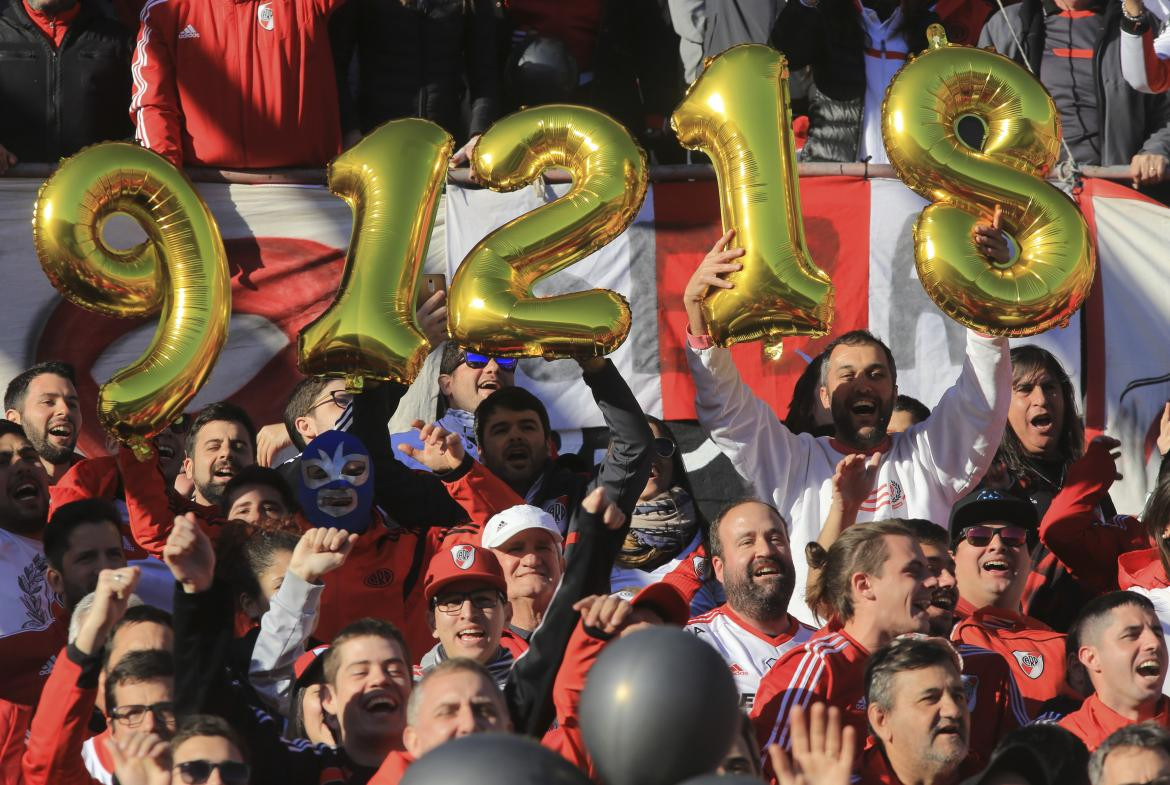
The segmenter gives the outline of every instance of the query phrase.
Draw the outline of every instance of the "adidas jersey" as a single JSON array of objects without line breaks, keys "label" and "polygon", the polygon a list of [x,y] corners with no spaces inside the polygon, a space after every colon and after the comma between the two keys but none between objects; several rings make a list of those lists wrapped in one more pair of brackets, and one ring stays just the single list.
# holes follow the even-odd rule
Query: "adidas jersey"
[{"label": "adidas jersey", "polygon": [[865,738],[868,730],[864,673],[869,652],[835,624],[818,630],[808,640],[786,652],[761,680],[750,716],[756,730],[761,749],[776,742],[786,749],[790,748],[789,719],[792,708],[798,705],[805,709],[818,701],[840,708],[844,722],[854,727],[859,738]]},{"label": "adidas jersey", "polygon": [[772,637],[752,627],[725,604],[691,620],[685,628],[716,649],[728,664],[740,695],[740,708],[751,711],[761,679],[786,652],[808,641],[815,631],[789,615],[787,632]]}]

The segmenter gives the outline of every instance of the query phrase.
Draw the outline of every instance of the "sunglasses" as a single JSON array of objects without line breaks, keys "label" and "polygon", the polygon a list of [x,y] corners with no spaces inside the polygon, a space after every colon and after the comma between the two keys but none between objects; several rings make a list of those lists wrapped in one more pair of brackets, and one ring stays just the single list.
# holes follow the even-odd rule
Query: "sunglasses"
[{"label": "sunglasses", "polygon": [[169,427],[171,431],[177,434],[185,434],[189,429],[193,421],[193,417],[186,413],[182,413],[171,423]]},{"label": "sunglasses", "polygon": [[653,439],[653,448],[656,455],[662,458],[669,458],[673,456],[676,450],[676,444],[671,439],[664,437],[657,437]]},{"label": "sunglasses", "polygon": [[234,761],[222,761],[194,760],[177,764],[175,768],[179,771],[181,781],[187,785],[201,785],[209,780],[213,771],[219,769],[221,780],[227,785],[248,785],[250,774],[250,769],[248,765]]},{"label": "sunglasses", "polygon": [[996,528],[985,526],[972,526],[961,530],[960,539],[966,539],[973,547],[987,547],[995,537],[999,536],[1003,545],[1010,547],[1021,547],[1027,542],[1027,531],[1023,528],[1011,526]]},{"label": "sunglasses", "polygon": [[494,359],[500,370],[507,371],[514,371],[518,363],[518,358],[507,358],[493,357],[468,351],[465,354],[464,362],[472,369],[481,369]]}]

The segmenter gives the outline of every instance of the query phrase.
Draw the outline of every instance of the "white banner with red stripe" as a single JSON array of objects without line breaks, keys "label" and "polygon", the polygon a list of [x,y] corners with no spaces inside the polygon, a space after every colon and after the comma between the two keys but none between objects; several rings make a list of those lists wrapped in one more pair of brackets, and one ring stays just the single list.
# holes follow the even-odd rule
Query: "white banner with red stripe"
[{"label": "white banner with red stripe", "polygon": [[[1097,234],[1102,278],[1083,319],[1031,340],[1056,353],[1087,397],[1087,424],[1123,439],[1125,480],[1113,490],[1120,511],[1138,511],[1156,463],[1150,453],[1162,404],[1170,395],[1170,309],[1163,291],[1169,258],[1170,210],[1117,185],[1090,180],[1081,202]],[[297,378],[295,353],[297,331],[330,304],[340,278],[352,218],[344,202],[317,186],[200,184],[199,188],[221,226],[233,274],[233,315],[228,346],[195,406],[227,397],[245,406],[260,423],[278,422],[286,394]],[[938,312],[917,281],[910,238],[913,221],[924,202],[897,181],[825,176],[801,180],[806,233],[814,260],[832,276],[836,290],[834,333],[865,326],[890,343],[898,364],[900,390],[932,406],[957,375],[962,361],[962,328]],[[538,295],[602,286],[626,295],[634,312],[632,336],[613,356],[647,412],[673,420],[694,418],[693,392],[680,347],[684,326],[680,294],[691,272],[721,231],[714,182],[654,184],[634,225],[609,247],[538,284]],[[39,180],[0,179],[0,256],[8,298],[0,312],[0,383],[39,359],[65,359],[78,367],[87,414],[92,414],[98,384],[142,353],[154,330],[154,320],[118,320],[94,315],[62,301],[40,270],[32,247],[31,216]],[[562,193],[567,186],[534,186],[508,195],[450,186],[427,261],[428,272],[452,273],[468,250],[488,231]],[[602,424],[572,362],[523,361],[519,380],[547,402],[555,428],[576,430]],[[792,383],[829,338],[788,340],[779,362],[766,358],[757,343],[735,348],[737,363],[752,386],[784,416]],[[105,442],[90,415],[81,444],[88,453],[102,450]]]}]

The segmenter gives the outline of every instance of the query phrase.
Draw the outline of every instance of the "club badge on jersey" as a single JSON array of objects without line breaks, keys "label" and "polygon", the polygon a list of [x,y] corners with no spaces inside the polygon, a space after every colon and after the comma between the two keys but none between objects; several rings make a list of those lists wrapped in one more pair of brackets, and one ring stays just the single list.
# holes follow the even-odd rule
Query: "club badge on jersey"
[{"label": "club badge on jersey", "polygon": [[259,25],[266,30],[271,32],[274,28],[274,11],[271,2],[263,2],[258,6],[257,13],[257,20]]},{"label": "club badge on jersey", "polygon": [[355,533],[363,533],[370,524],[373,495],[373,469],[368,452],[359,439],[345,432],[331,430],[320,434],[307,445],[301,457],[298,498],[305,516],[314,526],[338,527]]}]

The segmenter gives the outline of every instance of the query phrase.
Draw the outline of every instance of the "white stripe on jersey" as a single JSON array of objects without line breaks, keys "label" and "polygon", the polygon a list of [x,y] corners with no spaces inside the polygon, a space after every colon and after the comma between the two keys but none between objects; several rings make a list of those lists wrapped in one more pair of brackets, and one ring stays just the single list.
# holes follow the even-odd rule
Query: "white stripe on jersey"
[{"label": "white stripe on jersey", "polygon": [[728,664],[740,695],[740,708],[750,712],[761,679],[783,654],[808,640],[815,630],[792,618],[796,627],[790,638],[776,645],[743,625],[724,605],[691,620],[686,629],[715,648]]},{"label": "white stripe on jersey", "polygon": [[773,743],[778,743],[787,750],[788,745],[789,724],[785,721],[794,704],[806,707],[810,702],[813,694],[809,687],[818,683],[824,670],[827,657],[843,650],[852,644],[842,636],[837,634],[817,641],[809,647],[798,666],[791,685],[787,689],[765,748]]}]

